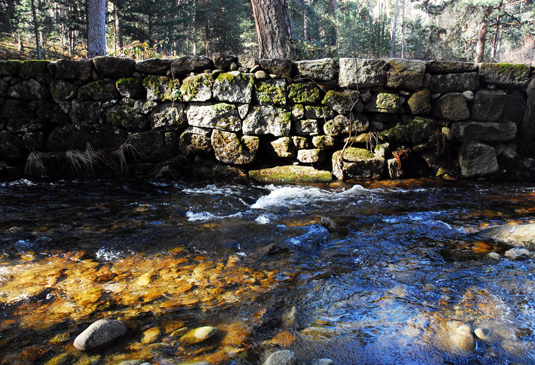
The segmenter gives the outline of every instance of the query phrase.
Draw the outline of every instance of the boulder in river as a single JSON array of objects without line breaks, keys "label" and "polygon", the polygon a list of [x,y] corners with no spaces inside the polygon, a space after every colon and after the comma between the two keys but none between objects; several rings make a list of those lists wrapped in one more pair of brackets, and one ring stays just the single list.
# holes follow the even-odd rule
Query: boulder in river
[{"label": "boulder in river", "polygon": [[273,353],[268,357],[264,363],[264,365],[297,365],[297,359],[295,353],[289,350],[280,350],[282,351],[277,351]]},{"label": "boulder in river", "polygon": [[74,347],[81,351],[86,351],[105,345],[126,334],[127,328],[125,324],[118,320],[102,319],[93,323],[76,338],[74,342]]},{"label": "boulder in river", "polygon": [[490,238],[516,246],[530,248],[535,248],[535,224],[526,224],[522,225],[512,226],[508,225],[495,227],[479,232],[483,238]]}]

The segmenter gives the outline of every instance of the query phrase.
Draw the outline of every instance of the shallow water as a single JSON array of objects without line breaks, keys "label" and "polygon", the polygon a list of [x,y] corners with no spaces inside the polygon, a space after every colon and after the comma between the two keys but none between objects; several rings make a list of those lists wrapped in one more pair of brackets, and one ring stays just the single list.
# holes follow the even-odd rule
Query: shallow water
[{"label": "shallow water", "polygon": [[[258,364],[271,349],[291,348],[301,360],[329,357],[337,364],[535,364],[535,267],[531,259],[511,261],[502,254],[511,247],[478,237],[478,231],[496,225],[535,222],[535,189],[532,185],[473,182],[442,182],[423,180],[353,184],[293,185],[245,185],[103,180],[50,182],[22,180],[0,184],[0,342],[0,364],[114,364],[137,358],[155,364],[179,364],[188,360],[205,360],[212,364]],[[87,354],[73,348],[74,337],[99,318],[118,318],[128,325],[129,333],[112,347]],[[475,352],[460,352],[451,341],[450,321],[460,321],[474,328],[490,329],[488,340],[478,340]],[[218,334],[205,342],[189,346],[179,339],[187,330],[205,325],[218,326]],[[147,339],[144,332],[156,328],[157,336]],[[490,252],[499,253],[500,259],[489,257]]]}]

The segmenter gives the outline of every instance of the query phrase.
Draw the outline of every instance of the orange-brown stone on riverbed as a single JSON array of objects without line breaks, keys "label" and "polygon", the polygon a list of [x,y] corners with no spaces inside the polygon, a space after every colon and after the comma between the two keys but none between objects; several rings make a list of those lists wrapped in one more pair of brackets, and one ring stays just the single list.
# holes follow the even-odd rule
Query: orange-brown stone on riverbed
[{"label": "orange-brown stone on riverbed", "polygon": [[217,328],[209,326],[205,326],[189,330],[185,335],[181,337],[179,341],[183,343],[190,344],[196,344],[204,341],[214,336],[218,332]]},{"label": "orange-brown stone on riverbed", "polygon": [[226,333],[222,340],[221,344],[224,346],[243,346],[245,342],[251,333],[251,327],[243,323],[238,322],[234,322],[234,323],[222,325],[219,328]]},{"label": "orange-brown stone on riverbed", "polygon": [[154,342],[157,340],[161,333],[161,329],[157,327],[153,327],[145,331],[142,336],[141,341],[142,344],[149,344]]},{"label": "orange-brown stone on riverbed", "polygon": [[272,341],[273,343],[278,345],[283,348],[287,348],[291,346],[297,339],[296,335],[288,331],[282,331],[273,337]]}]

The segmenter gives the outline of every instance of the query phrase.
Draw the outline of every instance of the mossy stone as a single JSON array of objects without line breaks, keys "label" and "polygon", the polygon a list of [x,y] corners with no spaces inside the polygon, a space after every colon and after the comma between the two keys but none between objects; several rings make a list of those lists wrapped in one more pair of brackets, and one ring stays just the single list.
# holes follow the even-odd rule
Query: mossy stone
[{"label": "mossy stone", "polygon": [[409,99],[407,103],[409,107],[411,113],[415,115],[423,115],[431,113],[431,95],[430,90],[426,89],[414,93]]},{"label": "mossy stone", "polygon": [[317,170],[309,166],[297,166],[291,165],[289,166],[281,166],[258,170],[253,170],[249,171],[249,178],[252,180],[267,183],[326,183],[332,181],[332,174],[328,171]]},{"label": "mossy stone", "polygon": [[180,81],[177,79],[173,79],[169,77],[163,76],[150,76],[143,79],[143,85],[147,91],[147,100],[152,101],[182,101],[182,97],[180,91]]},{"label": "mossy stone", "polygon": [[307,83],[297,83],[291,84],[288,88],[288,98],[292,103],[297,104],[317,104],[320,100],[320,90],[315,83],[309,82]]},{"label": "mossy stone", "polygon": [[353,110],[358,101],[359,97],[359,92],[350,90],[340,92],[333,90],[329,90],[322,101],[322,104],[328,106],[335,111],[340,114],[344,114],[349,112]]},{"label": "mossy stone", "polygon": [[286,84],[285,80],[279,79],[271,79],[273,80],[261,81],[257,81],[255,84],[255,97],[259,104],[264,105],[269,104],[273,105],[282,106],[286,105],[286,101],[287,91]]},{"label": "mossy stone", "polygon": [[184,79],[180,88],[180,93],[184,102],[197,101],[201,102],[210,100],[212,97],[212,87],[214,80],[214,76],[211,74],[201,74],[199,75],[191,76]]},{"label": "mossy stone", "polygon": [[52,97],[56,102],[63,101],[73,98],[77,93],[77,89],[74,85],[67,81],[61,80],[56,80],[51,83],[49,87],[50,92]]},{"label": "mossy stone", "polygon": [[142,115],[137,113],[132,107],[125,105],[120,106],[115,106],[107,110],[104,115],[104,119],[105,123],[115,126],[123,128],[129,131],[133,131],[138,132],[148,129],[148,122],[146,118]]},{"label": "mossy stone", "polygon": [[371,112],[388,113],[397,113],[401,105],[400,95],[389,93],[380,93],[371,97],[371,99],[365,106],[366,109]]},{"label": "mossy stone", "polygon": [[246,104],[252,101],[254,83],[254,79],[252,75],[243,73],[236,71],[232,71],[230,72],[219,74],[214,83],[213,90],[213,96],[216,100],[234,103],[241,103]]},{"label": "mossy stone", "polygon": [[117,80],[115,84],[117,89],[122,96],[126,98],[139,99],[144,99],[146,96],[146,91],[143,86],[143,80],[139,78],[122,78]]},{"label": "mossy stone", "polygon": [[106,101],[120,98],[120,95],[117,90],[114,84],[110,84],[103,81],[96,81],[85,85],[80,88],[78,92],[78,100],[83,101],[88,101],[92,100],[99,101]]},{"label": "mossy stone", "polygon": [[327,136],[321,135],[323,136],[315,136],[312,138],[312,142],[313,146],[321,150],[328,150],[334,148],[336,144],[337,140],[332,136]]}]

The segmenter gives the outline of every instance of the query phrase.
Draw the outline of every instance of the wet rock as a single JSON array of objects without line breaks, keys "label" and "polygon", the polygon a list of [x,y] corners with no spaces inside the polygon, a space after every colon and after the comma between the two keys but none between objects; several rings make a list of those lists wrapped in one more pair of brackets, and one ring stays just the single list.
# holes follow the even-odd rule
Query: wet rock
[{"label": "wet rock", "polygon": [[314,80],[323,81],[329,81],[334,79],[336,75],[335,66],[335,62],[330,58],[323,58],[325,59],[313,60],[298,61],[294,63],[296,70],[296,74],[302,77],[306,77],[310,78]]},{"label": "wet rock", "polygon": [[305,361],[298,361],[297,365],[334,365],[334,363],[331,359],[323,358],[321,359],[317,359]]},{"label": "wet rock", "polygon": [[462,144],[459,154],[458,159],[461,171],[463,177],[485,176],[497,172],[499,167],[497,162],[495,149],[491,146],[477,142],[466,142]]},{"label": "wet rock", "polygon": [[235,164],[248,164],[253,162],[258,152],[259,146],[259,137],[245,136],[239,137],[236,133],[221,131],[214,128],[211,138],[211,142],[215,153],[216,159],[224,163]]},{"label": "wet rock", "polygon": [[45,365],[61,365],[69,363],[72,363],[72,357],[71,355],[67,353],[63,353],[54,357],[45,363]]},{"label": "wet rock", "polygon": [[243,103],[241,104],[251,103],[252,99],[254,80],[252,75],[242,73],[238,71],[232,71],[227,73],[219,74],[213,85],[213,96],[216,100],[234,103]]},{"label": "wet rock", "polygon": [[530,253],[527,249],[521,248],[514,248],[505,252],[504,256],[509,259],[512,260],[524,259],[525,258],[530,257]]},{"label": "wet rock", "polygon": [[434,107],[433,111],[435,116],[453,121],[459,121],[467,119],[470,117],[470,112],[467,105],[465,97],[462,93],[448,93],[438,98],[434,103]]},{"label": "wet rock", "polygon": [[85,351],[108,344],[127,333],[127,329],[124,323],[118,320],[101,319],[95,322],[91,325],[79,335],[76,338],[74,342],[74,347],[81,351]]},{"label": "wet rock", "polygon": [[142,345],[143,344],[148,344],[156,342],[161,333],[161,329],[157,327],[153,327],[143,332],[141,340]]},{"label": "wet rock", "polygon": [[218,333],[218,329],[214,327],[210,326],[205,326],[203,327],[195,328],[186,333],[183,337],[180,338],[180,342],[188,344],[196,344],[207,340],[212,337]]},{"label": "wet rock", "polygon": [[496,122],[500,120],[506,100],[506,92],[499,90],[477,90],[474,100],[470,109],[470,117],[477,121]]},{"label": "wet rock", "polygon": [[308,183],[315,183],[328,182],[332,181],[332,176],[330,172],[317,170],[309,166],[298,166],[290,165],[288,166],[281,166],[258,170],[253,170],[249,171],[249,178],[256,181],[268,183],[295,183],[299,182]]},{"label": "wet rock", "polygon": [[388,59],[387,62],[390,67],[387,78],[386,86],[392,88],[399,88],[409,90],[416,90],[422,88],[426,69],[426,65],[425,61],[402,59]]},{"label": "wet rock", "polygon": [[288,88],[288,98],[292,103],[299,104],[314,104],[320,102],[320,90],[315,83],[309,82],[307,83],[295,83],[291,84]]},{"label": "wet rock", "polygon": [[148,116],[148,120],[152,127],[152,129],[163,131],[179,130],[185,128],[187,125],[187,121],[185,109],[187,107],[182,103],[165,103],[157,106]]},{"label": "wet rock", "polygon": [[514,226],[507,225],[488,229],[481,232],[480,233],[483,238],[490,238],[517,246],[531,249],[535,248],[535,224],[523,224]]},{"label": "wet rock", "polygon": [[264,105],[273,105],[282,106],[286,105],[287,95],[286,81],[282,79],[273,79],[265,81],[259,81],[256,83],[254,88],[255,92],[255,99],[259,104]]},{"label": "wet rock", "polygon": [[182,99],[180,93],[180,82],[179,80],[164,76],[150,76],[143,79],[143,85],[147,92],[147,100],[152,101],[181,101]]},{"label": "wet rock", "polygon": [[211,74],[199,74],[201,75],[191,76],[184,79],[180,90],[183,102],[197,101],[201,102],[210,100],[212,97],[212,87],[214,80],[214,76]]},{"label": "wet rock", "polygon": [[431,95],[428,89],[422,90],[415,93],[411,96],[407,102],[411,113],[414,115],[423,115],[431,113]]},{"label": "wet rock", "polygon": [[96,71],[104,77],[119,78],[124,78],[131,77],[135,70],[136,62],[130,58],[122,57],[100,56],[93,58],[93,60]]},{"label": "wet rock", "polygon": [[387,63],[382,60],[363,59],[351,58],[341,58],[339,62],[340,67],[339,82],[340,87],[344,88],[347,87],[355,89],[378,86],[382,86],[385,84],[387,76]]},{"label": "wet rock", "polygon": [[143,79],[137,78],[122,78],[117,80],[115,84],[117,89],[122,96],[126,98],[139,99],[144,99],[146,96],[146,91],[143,86]]},{"label": "wet rock", "polygon": [[277,351],[271,354],[266,360],[263,364],[264,365],[297,365],[297,358],[294,352],[293,352],[289,350],[280,350],[282,351]]},{"label": "wet rock", "polygon": [[476,346],[476,342],[472,334],[469,326],[463,323],[457,321],[447,322],[447,326],[450,333],[450,338],[452,342],[456,347],[456,348],[462,352],[470,352],[474,350]]},{"label": "wet rock", "polygon": [[206,69],[213,69],[214,67],[212,60],[205,56],[184,56],[174,60],[171,64],[171,72],[174,77],[183,76],[191,72],[198,72],[202,71]]},{"label": "wet rock", "polygon": [[267,73],[277,75],[277,77],[286,78],[291,78],[292,68],[292,61],[287,59],[261,59],[259,62],[260,65]]},{"label": "wet rock", "polygon": [[516,136],[517,128],[513,122],[500,123],[486,122],[475,122],[469,121],[467,122],[457,122],[452,124],[452,131],[456,139],[460,141],[480,141],[484,142],[501,141],[507,141],[512,140]]},{"label": "wet rock", "polygon": [[291,124],[291,113],[281,108],[277,108],[267,105],[265,106],[258,106],[250,110],[246,118],[244,119],[242,128],[244,134],[251,135],[263,135],[270,134],[277,137],[289,136]]},{"label": "wet rock", "polygon": [[152,74],[165,75],[170,69],[171,64],[173,61],[172,59],[168,59],[150,58],[152,59],[143,60],[136,62],[135,69],[140,72],[148,74]]},{"label": "wet rock", "polygon": [[478,338],[482,340],[486,340],[489,336],[490,334],[490,330],[485,328],[477,328],[474,332],[474,333]]},{"label": "wet rock", "polygon": [[221,103],[216,104],[208,103],[201,103],[197,104],[190,104],[187,110],[187,116],[188,124],[192,126],[204,128],[213,128],[233,132],[239,132],[242,128],[242,122],[239,116],[237,107],[233,104]]},{"label": "wet rock", "polygon": [[85,85],[80,88],[78,92],[78,100],[83,101],[88,101],[92,100],[97,101],[106,101],[112,99],[116,99],[120,98],[120,95],[116,88],[114,84],[112,84],[102,81],[96,81]]},{"label": "wet rock", "polygon": [[25,100],[46,99],[50,98],[50,94],[47,87],[42,84],[34,79],[29,79],[16,84],[8,89],[8,96],[17,99]]},{"label": "wet rock", "polygon": [[479,77],[486,83],[507,86],[521,86],[526,85],[529,81],[530,69],[530,65],[526,64],[497,63],[481,63],[479,66]]},{"label": "wet rock", "polygon": [[467,73],[456,73],[444,74],[436,75],[432,76],[431,83],[429,89],[431,93],[439,93],[460,92],[477,90],[479,87],[479,77],[477,72],[471,72]]}]

